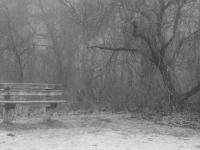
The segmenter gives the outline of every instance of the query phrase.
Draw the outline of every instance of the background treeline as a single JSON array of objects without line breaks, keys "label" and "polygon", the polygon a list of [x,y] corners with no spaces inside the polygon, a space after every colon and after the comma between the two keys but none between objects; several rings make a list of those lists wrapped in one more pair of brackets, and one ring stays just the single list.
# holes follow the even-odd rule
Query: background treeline
[{"label": "background treeline", "polygon": [[59,83],[64,85],[66,97],[70,100],[66,108],[76,110],[82,109],[92,111],[97,110],[124,111],[122,110],[146,112],[152,111],[157,112],[186,111],[200,111],[200,47],[200,0],[0,0],[0,82],[34,82]]}]

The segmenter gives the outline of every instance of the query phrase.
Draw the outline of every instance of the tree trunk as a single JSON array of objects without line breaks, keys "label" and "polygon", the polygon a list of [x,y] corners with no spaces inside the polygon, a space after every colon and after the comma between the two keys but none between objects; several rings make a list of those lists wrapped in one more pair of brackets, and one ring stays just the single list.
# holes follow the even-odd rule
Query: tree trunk
[{"label": "tree trunk", "polygon": [[22,62],[21,57],[20,55],[16,54],[16,62],[18,66],[18,81],[16,81],[20,83],[23,82],[24,78],[24,71]]},{"label": "tree trunk", "polygon": [[167,65],[164,64],[162,60],[159,65],[159,70],[162,76],[163,82],[164,82],[164,86],[165,86],[169,95],[169,103],[168,101],[169,107],[169,111],[174,111],[172,110],[178,111],[182,111],[184,110],[185,100],[187,99],[198,92],[200,89],[200,85],[198,85],[189,91],[185,93],[181,94],[179,94],[176,92],[175,85],[173,82],[172,78],[168,69],[167,70]]},{"label": "tree trunk", "polygon": [[169,95],[168,104],[169,111],[173,111],[175,107],[176,110],[178,106],[177,107],[176,100],[176,96],[177,96],[174,83],[173,83],[170,73],[167,68],[167,64],[166,66],[162,60],[161,60],[158,67],[162,77],[165,88],[166,88]]}]

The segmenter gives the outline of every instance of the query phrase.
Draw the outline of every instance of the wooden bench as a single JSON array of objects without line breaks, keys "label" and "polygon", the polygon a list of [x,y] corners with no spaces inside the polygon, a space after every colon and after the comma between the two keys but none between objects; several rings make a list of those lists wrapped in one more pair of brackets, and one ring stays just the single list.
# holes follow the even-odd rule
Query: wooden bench
[{"label": "wooden bench", "polygon": [[66,101],[67,100],[63,100],[63,89],[61,85],[54,84],[50,84],[30,83],[0,83],[0,103],[3,107],[3,122],[11,122],[13,118],[12,116],[14,112],[16,105],[17,104],[30,105],[37,104],[42,105],[40,104],[45,104],[45,114],[43,119],[46,121],[50,119],[58,103],[65,103]]}]

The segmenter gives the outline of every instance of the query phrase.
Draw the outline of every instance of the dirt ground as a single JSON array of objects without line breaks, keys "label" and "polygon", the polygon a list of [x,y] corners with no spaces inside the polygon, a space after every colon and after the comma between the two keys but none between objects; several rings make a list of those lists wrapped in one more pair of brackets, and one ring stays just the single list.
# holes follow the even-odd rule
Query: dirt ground
[{"label": "dirt ground", "polygon": [[65,117],[55,116],[53,121],[46,123],[41,122],[40,119],[19,119],[12,124],[7,125],[3,124],[0,125],[0,150],[200,150],[200,131],[191,129],[173,127],[162,125],[157,125],[152,122],[150,122],[134,118],[131,118],[129,114],[109,114],[101,113],[103,114],[83,115],[69,115]]}]

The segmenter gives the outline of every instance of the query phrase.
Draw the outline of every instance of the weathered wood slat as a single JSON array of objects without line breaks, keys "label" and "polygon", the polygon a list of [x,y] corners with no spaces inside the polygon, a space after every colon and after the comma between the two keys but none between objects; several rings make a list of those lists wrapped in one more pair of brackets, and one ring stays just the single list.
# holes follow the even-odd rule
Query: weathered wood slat
[{"label": "weathered wood slat", "polygon": [[10,88],[13,89],[61,89],[64,87],[61,85],[57,84],[53,84],[37,83],[0,83],[0,89]]},{"label": "weathered wood slat", "polygon": [[56,100],[54,99],[58,100],[56,99],[62,99],[60,100],[64,99],[64,96],[56,95],[51,96],[41,95],[43,96],[39,95],[40,96],[36,95],[26,95],[20,96],[12,95],[8,97],[10,98],[6,99],[4,98],[7,96],[4,96],[0,95],[0,101],[6,100],[10,100],[8,101],[13,100],[20,100],[18,101],[25,100],[37,100],[35,99],[42,100]]},{"label": "weathered wood slat", "polygon": [[41,96],[35,95],[36,96],[31,95],[27,96],[18,96],[12,95],[14,96],[9,96],[9,99],[5,99],[5,96],[0,96],[0,101],[7,100],[11,101],[12,100],[20,100],[18,101],[27,100],[37,100],[35,99],[42,100],[54,100],[57,99],[55,100],[62,99],[60,100],[64,99],[64,96],[56,95],[52,96],[48,96],[48,98],[45,94],[45,96]]},{"label": "weathered wood slat", "polygon": [[38,100],[26,101],[21,101],[15,100],[17,101],[0,101],[0,105],[5,104],[36,104],[34,103],[42,104],[42,103],[46,104],[47,102],[47,104],[52,103],[65,103],[68,101],[64,100],[40,100],[42,101]]},{"label": "weathered wood slat", "polygon": [[0,90],[0,96],[4,96],[8,95],[13,96],[13,95],[18,96],[29,96],[33,95],[34,97],[34,95],[41,96],[55,96],[56,95],[61,96],[62,94],[62,92],[60,91],[54,91],[44,92],[40,91],[36,92],[32,91],[27,92],[25,91],[21,92],[23,91],[16,92],[18,91],[12,91],[6,92],[8,91],[1,92]]},{"label": "weathered wood slat", "polygon": [[43,89],[45,88],[38,89],[32,88],[34,89],[30,88],[0,88],[0,91],[60,91],[63,89]]}]

